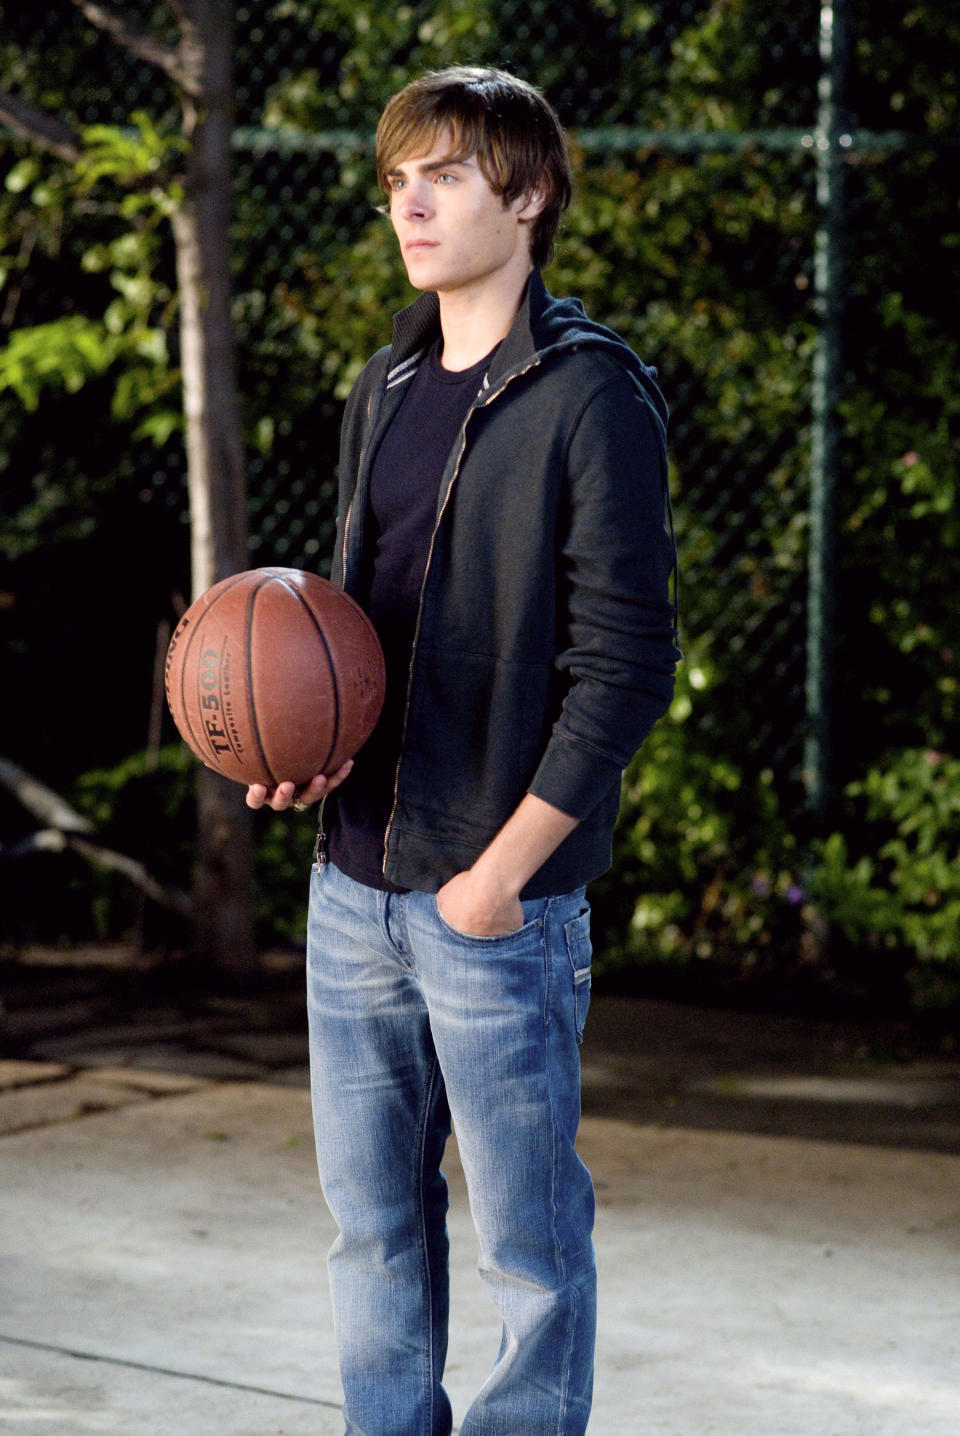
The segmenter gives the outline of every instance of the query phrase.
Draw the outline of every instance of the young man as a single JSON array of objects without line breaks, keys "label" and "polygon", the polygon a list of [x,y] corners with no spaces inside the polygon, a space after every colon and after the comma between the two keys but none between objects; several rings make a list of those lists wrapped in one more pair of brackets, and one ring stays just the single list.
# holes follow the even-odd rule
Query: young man
[{"label": "young man", "polygon": [[469,1190],[483,1276],[503,1318],[503,1340],[489,1377],[460,1423],[461,1436],[583,1436],[591,1403],[595,1318],[592,1183],[573,1148],[579,1117],[579,1048],[589,994],[590,948],[585,885],[608,867],[623,768],[670,701],[677,657],[664,441],[666,406],[648,371],[616,335],[588,319],[578,301],[552,299],[540,278],[571,191],[567,154],[557,117],[535,89],[500,71],[455,69],[416,80],[388,103],[377,132],[377,169],[408,276],[421,295],[395,318],[393,344],[368,362],[347,404],[341,440],[339,529],[333,575],[370,612],[386,651],[388,696],[377,731],[352,764],[296,793],[292,783],[250,790],[248,802],[280,809],[337,794],[328,808],[329,847],[312,874],[307,966],[312,1082],[320,1179],[340,1232],[329,1258],[348,1436],[450,1436],[453,1415],[442,1384],[448,1317],[446,1187],[439,1165],[453,1119]]}]

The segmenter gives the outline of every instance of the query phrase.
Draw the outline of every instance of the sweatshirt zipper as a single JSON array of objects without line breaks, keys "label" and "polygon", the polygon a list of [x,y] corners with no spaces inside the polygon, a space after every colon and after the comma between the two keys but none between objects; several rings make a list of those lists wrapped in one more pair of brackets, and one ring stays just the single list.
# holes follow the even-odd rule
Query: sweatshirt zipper
[{"label": "sweatshirt zipper", "polygon": [[470,418],[476,410],[485,407],[503,394],[510,383],[526,374],[542,362],[538,354],[524,367],[508,377],[496,390],[474,402],[464,421],[459,434],[460,450],[432,531],[421,587],[415,628],[407,677],[407,688],[401,737],[400,754],[395,770],[392,806],[384,836],[382,870],[385,877],[389,853],[389,844],[398,805],[400,769],[408,725],[414,663],[422,620],[426,587],[437,536],[459,474],[466,447],[466,431]]},{"label": "sweatshirt zipper", "polygon": [[318,812],[316,840],[314,846],[314,859],[317,872],[320,872],[328,860],[327,843],[327,836],[324,826],[324,809],[326,801],[326,795],[320,801]]},{"label": "sweatshirt zipper", "polygon": [[344,579],[346,579],[347,551],[347,546],[350,527],[355,500],[351,499],[344,521],[344,527],[341,548],[341,566]]},{"label": "sweatshirt zipper", "polygon": [[[327,799],[325,795],[321,800],[318,808],[317,829],[313,853],[316,869],[319,873],[328,860],[327,834],[324,827],[324,810]],[[345,515],[341,548],[341,565],[343,577],[346,580],[347,554],[347,546],[351,520],[354,508],[354,499],[352,498]],[[360,465],[361,467],[365,451],[361,451]]]}]

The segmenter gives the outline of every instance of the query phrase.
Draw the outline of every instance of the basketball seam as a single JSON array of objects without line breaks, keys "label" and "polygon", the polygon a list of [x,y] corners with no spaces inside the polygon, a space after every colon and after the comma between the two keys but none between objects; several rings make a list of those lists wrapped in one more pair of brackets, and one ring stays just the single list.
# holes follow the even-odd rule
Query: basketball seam
[{"label": "basketball seam", "polygon": [[253,677],[253,648],[252,637],[254,609],[257,596],[266,586],[269,581],[278,577],[276,572],[264,569],[264,576],[252,591],[250,595],[247,613],[247,626],[245,652],[246,678],[254,740],[263,765],[271,781],[271,786],[277,786],[278,780],[264,750],[257,714],[257,708]]},{"label": "basketball seam", "polygon": [[331,741],[323,761],[319,766],[319,771],[324,772],[325,768],[336,748],[340,734],[340,705],[339,678],[325,634],[309,604],[296,586],[278,572],[273,575],[294,595],[296,600],[306,612],[320,639],[330,673],[333,704],[333,720]]}]

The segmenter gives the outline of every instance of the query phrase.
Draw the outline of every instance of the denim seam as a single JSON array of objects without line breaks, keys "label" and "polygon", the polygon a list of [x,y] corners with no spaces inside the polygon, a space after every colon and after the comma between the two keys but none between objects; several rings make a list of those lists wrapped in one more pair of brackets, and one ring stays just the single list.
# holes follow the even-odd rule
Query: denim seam
[{"label": "denim seam", "polygon": [[[567,1287],[567,1276],[559,1230],[559,1219],[557,1195],[557,1178],[559,1163],[559,1144],[560,1138],[554,1086],[550,1081],[548,1086],[551,1126],[551,1196],[552,1232],[556,1264],[562,1287]],[[549,1044],[549,1001],[554,982],[553,968],[556,957],[551,962],[551,938],[555,943],[561,938],[566,949],[566,934],[557,914],[551,911],[556,901],[550,898],[544,916],[544,951],[546,975],[546,1008],[548,1016],[544,1029],[544,1049],[545,1071],[550,1072],[551,1066],[547,1049]],[[571,1313],[564,1355],[557,1418],[557,1436],[563,1436],[576,1324],[577,1295],[571,1290],[574,1309]]]},{"label": "denim seam", "polygon": [[[552,1148],[551,1199],[553,1218],[553,1234],[559,1272],[568,1294],[570,1305],[557,1417],[557,1436],[563,1436],[569,1399],[572,1361],[581,1306],[579,1282],[568,1282],[559,1230],[559,1216],[556,1186],[559,1163],[558,1145],[560,1140],[559,1123],[556,1110],[554,1086],[550,1084],[550,1100]],[[555,901],[560,911],[555,914],[551,913],[556,941],[561,944],[563,957],[572,966],[566,923],[562,921],[561,901],[552,899],[547,906],[552,907]],[[549,981],[553,978],[552,965],[549,961],[549,940],[545,945],[548,957]],[[573,1021],[576,1030],[576,992],[573,996]],[[558,952],[557,961],[562,958]]]},{"label": "denim seam", "polygon": [[432,1436],[434,1425],[434,1396],[436,1388],[434,1314],[434,1294],[428,1254],[428,1244],[424,1203],[424,1172],[426,1135],[432,1100],[440,1070],[438,1058],[434,1055],[422,1096],[418,1118],[416,1159],[417,1181],[417,1209],[420,1243],[420,1257],[425,1298],[425,1343],[428,1354],[427,1374],[428,1388],[425,1404],[427,1420],[423,1436]]}]

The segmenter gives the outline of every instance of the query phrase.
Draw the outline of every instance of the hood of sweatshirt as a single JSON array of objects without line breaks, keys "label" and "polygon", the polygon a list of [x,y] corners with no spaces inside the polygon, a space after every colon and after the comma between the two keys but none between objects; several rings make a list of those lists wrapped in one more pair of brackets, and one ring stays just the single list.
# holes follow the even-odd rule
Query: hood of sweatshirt
[{"label": "hood of sweatshirt", "polygon": [[[602,348],[628,371],[647,404],[661,437],[665,441],[668,416],[668,405],[656,381],[656,370],[643,363],[624,340],[608,327],[589,319],[579,298],[555,298],[546,290],[539,270],[532,271],[516,319],[497,352],[488,375],[489,390],[495,390],[524,369],[548,360],[554,354],[582,347]],[[399,374],[408,364],[416,362],[440,330],[440,308],[437,294],[427,291],[394,317],[393,342],[390,359],[390,375]]]}]

